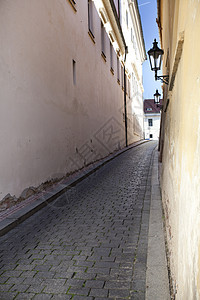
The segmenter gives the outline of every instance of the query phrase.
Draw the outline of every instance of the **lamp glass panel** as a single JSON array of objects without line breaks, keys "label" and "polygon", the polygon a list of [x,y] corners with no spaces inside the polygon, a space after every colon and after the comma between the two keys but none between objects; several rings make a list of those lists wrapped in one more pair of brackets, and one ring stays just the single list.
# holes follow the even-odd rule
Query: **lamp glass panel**
[{"label": "lamp glass panel", "polygon": [[159,104],[160,102],[160,96],[156,95],[158,96],[154,96],[154,100],[155,104]]},{"label": "lamp glass panel", "polygon": [[156,50],[154,53],[155,66],[155,70],[160,70],[161,64],[162,55],[158,52]]},{"label": "lamp glass panel", "polygon": [[149,55],[151,68],[153,70],[155,70],[155,60],[153,55]]},{"label": "lamp glass panel", "polygon": [[159,92],[158,91],[157,89],[156,92],[154,95],[154,100],[155,104],[159,104],[160,102],[160,96],[161,96]]}]

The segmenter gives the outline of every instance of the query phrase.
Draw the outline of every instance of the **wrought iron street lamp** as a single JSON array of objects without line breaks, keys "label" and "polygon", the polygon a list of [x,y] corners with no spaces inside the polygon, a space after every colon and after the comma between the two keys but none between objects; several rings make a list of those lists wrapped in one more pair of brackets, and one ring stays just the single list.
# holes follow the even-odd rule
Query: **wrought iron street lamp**
[{"label": "wrought iron street lamp", "polygon": [[154,103],[158,105],[160,104],[160,97],[161,95],[158,91],[157,89],[156,92],[154,95]]},{"label": "wrought iron street lamp", "polygon": [[159,71],[161,67],[162,57],[164,53],[164,51],[157,46],[158,42],[154,38],[153,46],[148,52],[150,62],[151,70],[154,71],[155,71],[155,80],[161,80],[163,83],[168,84],[169,80],[169,75],[158,76],[157,73],[157,71]]}]

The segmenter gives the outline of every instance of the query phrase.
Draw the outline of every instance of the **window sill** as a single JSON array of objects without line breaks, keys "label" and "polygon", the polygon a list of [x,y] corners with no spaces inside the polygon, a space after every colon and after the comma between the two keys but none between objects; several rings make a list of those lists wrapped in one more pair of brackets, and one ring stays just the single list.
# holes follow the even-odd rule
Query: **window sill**
[{"label": "window sill", "polygon": [[71,0],[68,0],[75,12],[77,12],[77,10],[75,6],[76,5],[75,1]]},{"label": "window sill", "polygon": [[92,32],[91,32],[89,29],[88,34],[90,37],[93,43],[95,44],[95,38]]},{"label": "window sill", "polygon": [[112,67],[110,70],[110,71],[112,74],[113,75],[114,75],[114,71]]},{"label": "window sill", "polygon": [[103,51],[102,51],[101,55],[105,62],[107,61],[106,58],[106,56]]}]

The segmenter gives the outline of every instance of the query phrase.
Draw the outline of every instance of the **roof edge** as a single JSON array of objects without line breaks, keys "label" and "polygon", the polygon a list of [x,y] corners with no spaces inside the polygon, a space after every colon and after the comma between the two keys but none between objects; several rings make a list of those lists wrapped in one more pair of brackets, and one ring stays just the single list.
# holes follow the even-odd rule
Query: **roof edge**
[{"label": "roof edge", "polygon": [[138,5],[138,0],[134,0],[135,2],[136,9],[137,11],[138,17],[140,28],[141,35],[142,39],[143,46],[145,54],[145,59],[147,59],[146,52],[145,44],[144,39],[143,30],[142,25],[141,18]]},{"label": "roof edge", "polygon": [[161,18],[161,4],[160,6],[161,0],[157,0],[157,16],[156,20],[158,27],[160,40],[161,46],[162,44],[162,33]]},{"label": "roof edge", "polygon": [[118,28],[119,31],[123,42],[125,48],[127,47],[126,44],[124,36],[122,30],[121,26],[117,13],[115,5],[113,0],[109,0],[113,13],[115,17],[115,18]]},{"label": "roof edge", "polygon": [[137,15],[136,21],[137,19],[136,25],[138,28],[138,30],[140,34],[138,35],[140,38],[141,48],[144,48],[140,50],[144,51],[143,52],[143,63],[146,59],[147,61],[147,58],[145,46],[143,31],[142,26],[141,18],[138,6],[138,4],[137,0],[129,0],[128,2],[130,6],[131,8],[132,6],[132,13]]}]

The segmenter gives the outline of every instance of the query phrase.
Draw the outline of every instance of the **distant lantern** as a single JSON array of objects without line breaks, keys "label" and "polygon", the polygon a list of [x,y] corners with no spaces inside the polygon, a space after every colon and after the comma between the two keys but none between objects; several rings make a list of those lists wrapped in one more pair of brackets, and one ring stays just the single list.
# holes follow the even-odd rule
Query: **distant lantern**
[{"label": "distant lantern", "polygon": [[158,42],[154,38],[153,46],[148,52],[150,63],[151,69],[152,71],[156,71],[160,70],[161,67],[162,57],[164,53],[164,51],[157,46]]},{"label": "distant lantern", "polygon": [[154,103],[158,105],[159,103],[160,105],[160,97],[161,95],[158,91],[157,89],[156,92],[154,95]]}]

